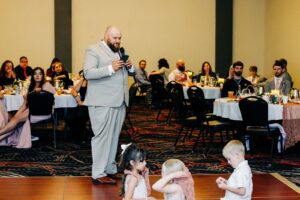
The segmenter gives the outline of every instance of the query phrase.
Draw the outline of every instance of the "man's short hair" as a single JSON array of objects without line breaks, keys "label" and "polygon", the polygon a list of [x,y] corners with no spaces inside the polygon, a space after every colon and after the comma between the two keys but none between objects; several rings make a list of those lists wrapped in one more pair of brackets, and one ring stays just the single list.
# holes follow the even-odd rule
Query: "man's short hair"
[{"label": "man's short hair", "polygon": [[237,61],[233,63],[233,68],[235,68],[235,66],[241,66],[243,69],[244,65],[241,61]]},{"label": "man's short hair", "polygon": [[283,70],[285,68],[284,65],[284,63],[280,60],[275,60],[274,64],[273,65],[273,69],[275,65],[276,66],[280,66]]},{"label": "man's short hair", "polygon": [[146,62],[146,60],[140,60],[139,63],[140,64],[143,62],[147,63]]},{"label": "man's short hair", "polygon": [[282,62],[284,67],[288,65],[286,64],[288,64],[286,59],[282,58],[278,61],[281,61]]},{"label": "man's short hair", "polygon": [[245,153],[245,148],[242,142],[238,140],[231,140],[231,141],[227,143],[223,149],[223,151],[222,152],[224,157],[227,158],[236,153],[241,153],[244,157]]},{"label": "man's short hair", "polygon": [[21,60],[25,58],[27,60],[29,59],[25,56],[21,56],[19,60],[21,61]]},{"label": "man's short hair", "polygon": [[252,71],[257,72],[258,69],[257,66],[250,66],[249,69],[249,71],[254,72]]}]

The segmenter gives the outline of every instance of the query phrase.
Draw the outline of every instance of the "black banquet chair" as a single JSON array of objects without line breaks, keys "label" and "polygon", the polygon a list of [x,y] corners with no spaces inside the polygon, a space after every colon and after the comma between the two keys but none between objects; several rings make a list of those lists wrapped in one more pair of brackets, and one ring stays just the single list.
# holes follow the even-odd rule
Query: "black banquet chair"
[{"label": "black banquet chair", "polygon": [[[54,95],[47,91],[45,91],[41,90],[43,91],[29,93],[28,96],[29,115],[29,119],[31,126],[31,130],[33,130],[33,127],[37,124],[45,124],[52,123],[53,131],[53,144],[55,149],[56,147],[56,116],[54,112],[53,111],[54,99]],[[46,118],[40,121],[34,122],[33,121],[34,116],[45,117],[47,117]]]},{"label": "black banquet chair", "polygon": [[158,112],[156,117],[156,121],[158,121],[160,115],[162,110],[165,108],[169,108],[170,110],[171,104],[171,100],[169,95],[166,89],[164,84],[164,80],[162,76],[160,75],[151,75],[150,74],[149,79],[151,83],[152,91],[152,104],[158,108]]},{"label": "black banquet chair", "polygon": [[[132,122],[130,118],[131,110],[132,110],[132,106],[136,97],[138,89],[138,84],[134,82],[133,85],[132,83],[129,89],[129,104],[126,111],[126,119],[130,127],[130,128],[133,132],[133,133],[135,132]],[[127,130],[128,128],[125,121],[124,120],[124,125]]]},{"label": "black banquet chair", "polygon": [[266,101],[259,97],[254,96],[250,96],[239,101],[239,106],[241,113],[243,121],[244,130],[243,137],[244,141],[249,137],[250,146],[250,150],[252,154],[253,148],[253,137],[263,137],[271,140],[272,141],[270,154],[273,155],[274,142],[279,140],[282,153],[284,148],[283,145],[283,138],[280,131],[277,127],[270,127],[270,123],[268,120],[268,104]]},{"label": "black banquet chair", "polygon": [[207,134],[210,134],[210,143],[212,143],[216,132],[220,133],[221,142],[223,143],[223,132],[225,129],[226,133],[228,139],[229,137],[229,130],[231,130],[234,134],[234,131],[232,127],[230,122],[217,120],[215,119],[210,119],[207,115],[207,111],[205,103],[205,98],[202,89],[198,87],[194,86],[191,86],[187,91],[187,92],[189,99],[190,105],[194,115],[196,116],[197,126],[199,128],[199,132],[194,145],[193,150],[195,150],[201,135],[202,135],[202,141],[205,146],[205,136],[204,132],[205,130]]},{"label": "black banquet chair", "polygon": [[167,124],[170,125],[173,115],[175,114],[175,120],[180,123],[182,123],[182,120],[188,116],[189,115],[188,110],[188,105],[184,98],[183,87],[182,85],[174,81],[172,81],[168,83],[166,87],[168,95],[169,95],[171,100],[171,104],[167,118]]}]

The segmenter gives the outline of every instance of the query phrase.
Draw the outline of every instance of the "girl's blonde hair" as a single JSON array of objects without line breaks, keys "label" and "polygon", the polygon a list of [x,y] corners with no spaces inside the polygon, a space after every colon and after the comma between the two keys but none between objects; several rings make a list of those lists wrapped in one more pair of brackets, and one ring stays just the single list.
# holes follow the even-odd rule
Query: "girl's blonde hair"
[{"label": "girl's blonde hair", "polygon": [[243,144],[243,143],[238,140],[231,140],[231,141],[227,143],[225,147],[223,148],[223,152],[222,152],[224,157],[227,158],[236,153],[241,153],[242,157],[243,156],[245,155],[245,148]]},{"label": "girl's blonde hair", "polygon": [[184,170],[184,166],[185,166],[183,162],[181,160],[177,159],[170,159],[168,160],[163,163],[164,169],[164,173],[167,174],[178,171],[182,171]]},{"label": "girl's blonde hair", "polygon": [[164,172],[163,173],[167,175],[168,174],[179,171],[183,171],[186,173],[187,177],[177,178],[174,179],[174,183],[179,185],[181,187],[184,194],[186,200],[193,200],[195,199],[194,186],[194,182],[191,174],[188,169],[181,160],[177,159],[169,159],[163,163]]}]

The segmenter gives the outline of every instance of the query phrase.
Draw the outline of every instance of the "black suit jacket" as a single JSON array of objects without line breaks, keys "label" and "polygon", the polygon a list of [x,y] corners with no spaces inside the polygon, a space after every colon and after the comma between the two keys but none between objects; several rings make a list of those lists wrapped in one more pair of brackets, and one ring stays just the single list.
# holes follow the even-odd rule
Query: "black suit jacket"
[{"label": "black suit jacket", "polygon": [[[26,78],[24,74],[24,72],[23,68],[19,65],[15,68],[14,72],[15,71],[17,79],[21,80],[25,80]],[[27,76],[31,76],[33,72],[32,68],[29,66],[27,66],[26,69],[26,74]]]}]

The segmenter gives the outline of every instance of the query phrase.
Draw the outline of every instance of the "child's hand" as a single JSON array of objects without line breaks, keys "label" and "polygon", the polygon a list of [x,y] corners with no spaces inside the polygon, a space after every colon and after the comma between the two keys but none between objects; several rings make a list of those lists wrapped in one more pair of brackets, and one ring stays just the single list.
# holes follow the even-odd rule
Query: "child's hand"
[{"label": "child's hand", "polygon": [[41,88],[35,88],[34,91],[36,92],[40,92],[41,90]]},{"label": "child's hand", "polygon": [[149,168],[145,167],[145,168],[142,172],[142,174],[144,177],[149,175]]},{"label": "child's hand", "polygon": [[218,177],[216,180],[217,186],[221,189],[225,189],[227,186],[227,180],[221,177]]}]

